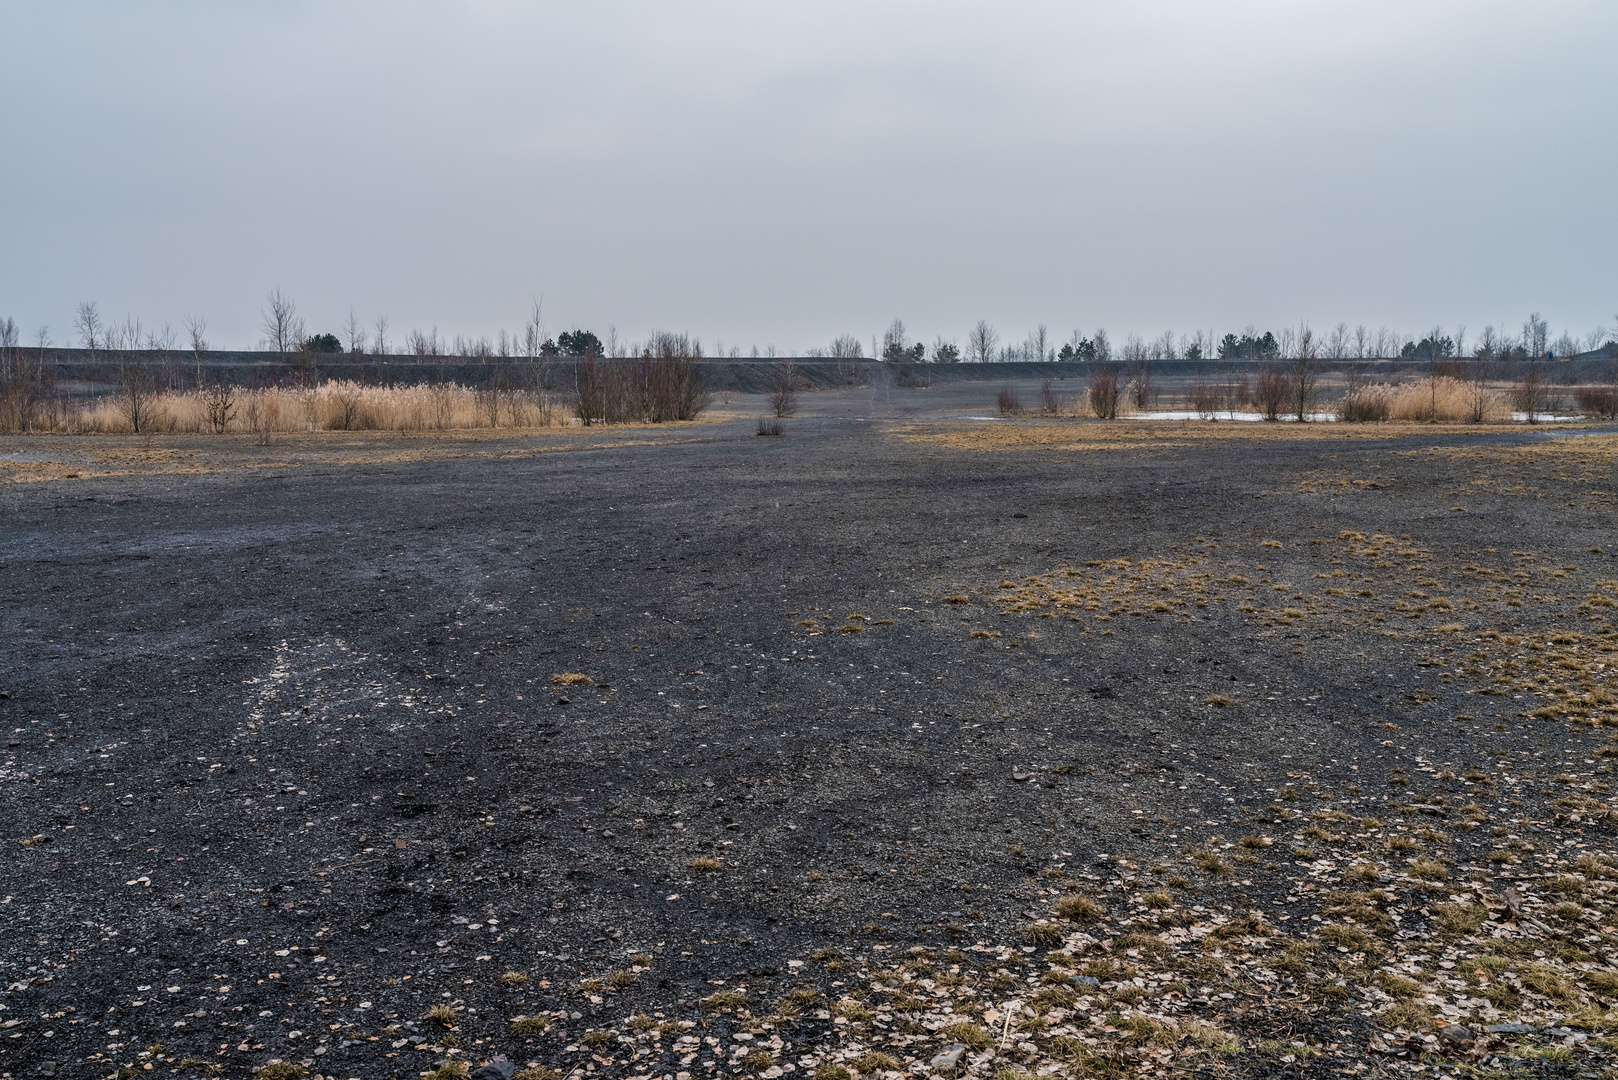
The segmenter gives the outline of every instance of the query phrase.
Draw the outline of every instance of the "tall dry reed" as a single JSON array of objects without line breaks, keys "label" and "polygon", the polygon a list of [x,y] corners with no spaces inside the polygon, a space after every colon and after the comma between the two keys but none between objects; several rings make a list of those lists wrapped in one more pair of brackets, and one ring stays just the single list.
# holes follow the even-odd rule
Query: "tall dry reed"
[{"label": "tall dry reed", "polygon": [[1510,418],[1507,403],[1500,394],[1477,380],[1441,376],[1398,385],[1376,384],[1358,387],[1343,396],[1336,407],[1339,418],[1346,421],[1365,422],[1392,420],[1427,422],[1491,422]]},{"label": "tall dry reed", "polygon": [[[144,430],[179,433],[248,433],[264,435],[337,430],[420,431],[468,428],[545,427],[569,422],[565,413],[545,391],[494,388],[474,389],[451,383],[380,387],[339,380],[313,386],[254,389],[215,387],[203,391],[161,392],[152,396]],[[66,409],[55,429],[72,433],[131,433],[127,405],[118,394]]]}]

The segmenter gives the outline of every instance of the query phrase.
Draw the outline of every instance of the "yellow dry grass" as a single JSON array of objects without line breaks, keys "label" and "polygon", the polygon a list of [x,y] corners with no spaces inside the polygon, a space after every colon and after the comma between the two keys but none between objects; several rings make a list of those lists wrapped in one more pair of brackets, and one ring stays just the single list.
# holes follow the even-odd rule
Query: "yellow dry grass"
[{"label": "yellow dry grass", "polygon": [[1376,406],[1392,421],[1430,422],[1436,417],[1439,422],[1458,423],[1467,422],[1478,414],[1480,422],[1497,422],[1511,419],[1511,411],[1505,397],[1495,390],[1477,386],[1446,376],[1400,384],[1375,384],[1359,388],[1349,395],[1363,407]]},{"label": "yellow dry grass", "polygon": [[[276,433],[351,430],[417,431],[507,427],[526,428],[566,425],[570,419],[545,392],[477,390],[452,383],[383,387],[338,380],[307,388],[285,387],[232,391],[225,433],[267,430]],[[194,433],[211,432],[207,392],[163,392],[152,397],[150,429],[157,432]],[[132,429],[118,395],[99,398],[66,413],[62,430],[75,434],[130,433]]]},{"label": "yellow dry grass", "polygon": [[[1402,536],[1349,530],[1293,547],[1317,568],[1304,576],[1296,567],[1285,577],[1235,550],[1214,548],[1169,559],[1112,559],[964,589],[957,583],[940,583],[944,603],[969,594],[996,619],[1039,618],[1084,624],[1086,632],[1124,620],[1198,620],[1208,609],[1233,604],[1254,629],[1306,626],[1312,638],[1362,634],[1406,640],[1421,662],[1483,699],[1509,697],[1539,720],[1561,719],[1593,726],[1618,726],[1618,633],[1611,621],[1618,612],[1618,579],[1585,580],[1574,568],[1549,564],[1527,552],[1457,557]],[[1404,697],[1427,701],[1431,693],[1413,686]],[[1275,542],[1253,542],[1255,556]],[[994,631],[974,630],[973,636],[990,636]]]},{"label": "yellow dry grass", "polygon": [[1146,450],[1177,450],[1212,442],[1252,443],[1256,442],[1388,440],[1404,437],[1429,438],[1437,435],[1477,433],[1476,425],[1390,422],[1372,425],[1320,422],[1304,424],[1189,420],[1173,421],[1124,419],[1115,421],[1077,420],[948,421],[901,424],[888,429],[893,437],[959,451],[984,452],[1047,451],[1074,453]]},{"label": "yellow dry grass", "polygon": [[45,482],[159,474],[202,474],[324,466],[374,466],[454,459],[497,461],[522,459],[553,452],[662,445],[687,440],[686,430],[706,421],[652,425],[616,425],[612,427],[559,427],[525,432],[490,428],[435,432],[323,432],[276,436],[267,446],[250,435],[184,435],[12,436],[4,441],[5,458],[0,458],[0,484]]}]

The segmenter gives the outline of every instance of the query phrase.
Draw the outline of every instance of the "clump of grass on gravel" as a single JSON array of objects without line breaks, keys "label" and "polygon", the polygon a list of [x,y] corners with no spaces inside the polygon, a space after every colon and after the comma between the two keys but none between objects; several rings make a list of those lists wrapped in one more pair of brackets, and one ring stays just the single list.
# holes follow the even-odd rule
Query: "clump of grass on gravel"
[{"label": "clump of grass on gravel", "polygon": [[878,1051],[870,1051],[861,1055],[852,1062],[855,1070],[862,1074],[868,1075],[880,1072],[900,1070],[900,1062],[894,1056]]},{"label": "clump of grass on gravel", "polygon": [[254,1074],[257,1080],[301,1080],[307,1074],[307,1070],[304,1066],[290,1062],[282,1061],[276,1061],[265,1065]]},{"label": "clump of grass on gravel", "polygon": [[592,685],[595,681],[589,676],[581,673],[571,672],[566,672],[552,675],[551,681],[553,685],[562,686],[583,686]]},{"label": "clump of grass on gravel", "polygon": [[532,1036],[544,1034],[553,1024],[551,1017],[539,1016],[518,1016],[511,1021],[509,1028],[510,1033],[515,1036]]},{"label": "clump of grass on gravel", "polygon": [[723,864],[719,859],[711,857],[698,857],[691,860],[687,865],[690,870],[701,873],[713,873],[719,871]]},{"label": "clump of grass on gravel", "polygon": [[712,1012],[731,1011],[744,1007],[747,1002],[747,994],[742,990],[728,989],[716,992],[702,999],[701,1003],[704,1010]]},{"label": "clump of grass on gravel", "polygon": [[1031,923],[1023,929],[1021,938],[1027,944],[1039,947],[1051,947],[1061,944],[1064,935],[1059,927],[1047,922]]},{"label": "clump of grass on gravel", "polygon": [[1062,897],[1054,904],[1054,910],[1058,917],[1082,924],[1093,922],[1102,916],[1101,908],[1089,897],[1082,894],[1074,893]]},{"label": "clump of grass on gravel", "polygon": [[447,1029],[455,1027],[458,1020],[457,1010],[451,1006],[439,1004],[432,1007],[426,1014],[427,1020]]}]

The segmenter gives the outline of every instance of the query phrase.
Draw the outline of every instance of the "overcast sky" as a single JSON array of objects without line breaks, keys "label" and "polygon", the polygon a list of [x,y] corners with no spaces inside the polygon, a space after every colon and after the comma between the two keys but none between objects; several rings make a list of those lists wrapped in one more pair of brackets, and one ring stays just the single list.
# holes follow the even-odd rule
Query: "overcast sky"
[{"label": "overcast sky", "polygon": [[634,339],[656,328],[693,331],[707,343],[803,350],[847,331],[867,340],[899,316],[919,338],[964,337],[979,317],[1014,339],[1043,322],[1055,338],[1104,325],[1112,336],[1346,322],[1419,331],[1433,323],[1519,326],[1531,310],[1582,336],[1618,313],[1618,5],[1611,0],[1119,0],[1115,2],[568,2],[69,2],[0,4],[0,314],[64,343],[79,300],[153,324],[205,315],[219,347],[254,347],[265,293],[277,287],[294,297],[311,330],[336,330],[348,309],[447,335],[517,329],[538,296],[551,333],[577,325]]}]

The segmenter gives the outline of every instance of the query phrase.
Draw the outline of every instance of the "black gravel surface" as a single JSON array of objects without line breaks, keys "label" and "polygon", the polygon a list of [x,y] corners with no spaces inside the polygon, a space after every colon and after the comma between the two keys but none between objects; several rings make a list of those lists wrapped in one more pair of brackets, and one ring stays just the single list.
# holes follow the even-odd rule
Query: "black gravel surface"
[{"label": "black gravel surface", "polygon": [[[1454,513],[1457,466],[1408,437],[1372,442],[1248,440],[1165,453],[1125,449],[1081,455],[974,453],[896,437],[897,405],[858,394],[769,438],[754,437],[750,420],[582,439],[554,453],[136,475],[0,487],[0,821],[0,1023],[4,1075],[103,1076],[134,1067],[151,1043],[180,1071],[217,1061],[230,1075],[281,1057],[336,1077],[414,1075],[428,1007],[454,1005],[464,1054],[550,1062],[601,1018],[643,1008],[685,1018],[720,984],[785,989],[814,974],[793,962],[816,950],[1011,939],[1030,916],[1041,870],[1077,875],[1119,860],[1166,860],[1264,810],[1287,773],[1380,791],[1387,769],[1476,754],[1477,730],[1454,720],[1463,692],[1389,638],[1339,647],[1299,627],[1260,634],[1234,605],[1117,620],[1111,636],[1061,620],[1011,619],[945,597],[1093,560],[1200,557],[1216,572],[1229,552],[1298,583],[1328,568],[1316,540],[1370,527],[1441,552],[1530,549],[1596,577],[1608,573],[1599,511],[1491,492]],[[1298,487],[1322,470],[1381,471],[1397,481],[1304,495]],[[1288,885],[1259,876],[1206,886],[1256,906],[1279,902]],[[513,1015],[561,1009],[562,1023],[527,1043],[507,1033]],[[1542,754],[1537,729],[1512,727],[1491,746]],[[1223,692],[1245,700],[1240,710],[1204,704]]]}]

